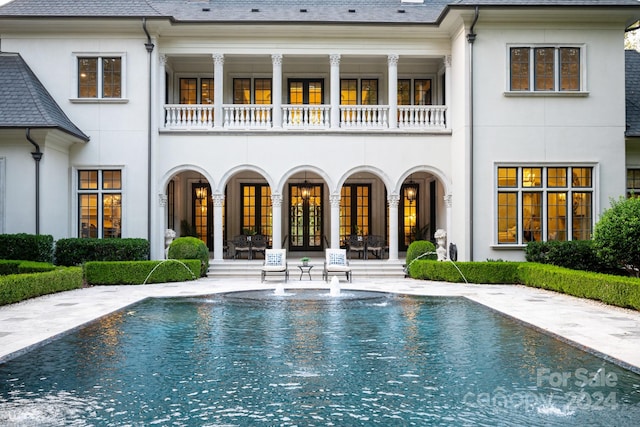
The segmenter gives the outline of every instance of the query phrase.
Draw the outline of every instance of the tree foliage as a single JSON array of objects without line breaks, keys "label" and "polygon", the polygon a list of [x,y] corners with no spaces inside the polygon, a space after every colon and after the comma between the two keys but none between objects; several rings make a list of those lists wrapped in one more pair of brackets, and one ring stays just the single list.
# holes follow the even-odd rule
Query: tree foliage
[{"label": "tree foliage", "polygon": [[610,208],[605,211],[595,227],[594,234],[594,243],[600,257],[607,263],[617,266],[638,277],[640,270],[640,198],[621,198],[617,200],[612,200]]}]

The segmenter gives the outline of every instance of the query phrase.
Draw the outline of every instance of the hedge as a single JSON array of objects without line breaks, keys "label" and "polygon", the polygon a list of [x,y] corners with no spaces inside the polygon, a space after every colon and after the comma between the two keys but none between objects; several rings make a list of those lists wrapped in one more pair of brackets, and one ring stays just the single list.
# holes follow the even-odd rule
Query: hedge
[{"label": "hedge", "polygon": [[469,283],[493,284],[520,284],[559,292],[578,297],[596,300],[616,306],[640,310],[640,280],[636,278],[575,270],[546,264],[520,262],[458,262],[454,263],[425,260],[416,260],[413,265],[410,272],[411,277],[417,279],[456,282],[464,282],[463,275]]},{"label": "hedge", "polygon": [[434,280],[452,282],[466,282],[473,283],[496,284],[510,284],[517,283],[518,277],[518,268],[521,263],[515,262],[455,262],[424,260],[416,260],[411,267],[410,274],[412,278]]},{"label": "hedge", "polygon": [[0,305],[15,303],[27,299],[43,295],[80,288],[83,286],[82,269],[77,267],[71,267],[67,268],[58,268],[49,272],[24,274],[15,274],[0,277]]},{"label": "hedge", "polygon": [[53,256],[53,236],[49,235],[37,235],[22,233],[17,234],[0,234],[0,259],[13,260],[22,260],[44,262],[52,262]]},{"label": "hedge", "polygon": [[56,242],[55,255],[55,261],[56,265],[71,266],[80,265],[86,262],[93,261],[140,261],[149,259],[150,247],[149,242],[145,239],[135,238],[113,239],[79,238],[70,238],[66,239],[61,239]]},{"label": "hedge", "polygon": [[200,274],[200,260],[194,259],[191,260],[136,261],[118,262],[99,262],[95,261],[84,264],[84,276],[88,285],[134,285],[196,280]]},{"label": "hedge", "polygon": [[53,264],[44,262],[27,261],[9,260],[0,260],[0,276],[12,274],[22,274],[44,272],[51,271],[57,268]]}]

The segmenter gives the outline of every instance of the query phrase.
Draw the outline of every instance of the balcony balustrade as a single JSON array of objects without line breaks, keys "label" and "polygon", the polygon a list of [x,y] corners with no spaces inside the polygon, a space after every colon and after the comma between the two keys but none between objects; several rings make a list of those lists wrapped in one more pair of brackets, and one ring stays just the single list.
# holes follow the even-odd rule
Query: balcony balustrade
[{"label": "balcony balustrade", "polygon": [[[223,119],[220,126],[225,130],[268,130],[276,128],[291,130],[320,130],[331,129],[331,105],[281,105],[282,121],[279,126],[274,123],[273,106],[268,104],[224,104],[222,108]],[[164,130],[214,130],[216,123],[214,117],[214,104],[168,104],[164,106],[165,116]],[[388,105],[339,105],[339,126],[333,129],[350,130],[390,130],[389,117],[392,113]],[[447,107],[440,105],[424,105],[422,106],[397,106],[397,128],[403,130],[422,131],[447,130],[446,115]]]}]

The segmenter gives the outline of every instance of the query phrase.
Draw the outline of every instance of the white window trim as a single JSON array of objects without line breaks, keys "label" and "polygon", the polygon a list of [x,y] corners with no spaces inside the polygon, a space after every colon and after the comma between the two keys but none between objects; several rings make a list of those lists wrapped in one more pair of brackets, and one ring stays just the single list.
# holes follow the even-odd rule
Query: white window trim
[{"label": "white window trim", "polygon": [[[79,104],[86,103],[93,104],[97,103],[114,104],[121,104],[128,103],[126,81],[127,83],[127,58],[125,52],[102,52],[98,53],[94,52],[74,52],[72,55],[72,61],[71,68],[73,71],[71,74],[71,89],[70,102]],[[121,98],[103,98],[99,96],[95,98],[80,98],[78,95],[78,74],[79,76],[78,62],[79,58],[102,58],[105,57],[119,57],[121,60]],[[98,67],[98,94],[102,95],[102,66]]]},{"label": "white window trim", "polygon": [[[98,194],[119,192],[121,196],[122,217],[121,220],[121,239],[128,235],[126,229],[127,223],[127,219],[125,214],[126,198],[125,188],[126,174],[126,169],[124,165],[116,166],[111,165],[107,166],[97,166],[93,165],[81,166],[76,165],[71,168],[72,177],[71,178],[71,183],[73,191],[71,221],[71,237],[79,237],[79,215],[78,196],[81,194]],[[112,191],[104,190],[100,188],[96,190],[79,190],[78,173],[80,171],[90,170],[99,172],[113,170],[121,170],[121,189]],[[99,207],[99,215],[100,227],[99,225],[100,236],[102,236],[102,227],[101,223],[102,217],[102,207],[100,202]]]},{"label": "white window trim", "polygon": [[[518,168],[519,172],[522,168],[534,168],[539,167],[544,169],[562,167],[572,168],[575,167],[587,167],[592,168],[592,185],[590,189],[592,193],[592,231],[599,218],[600,207],[599,200],[599,164],[585,162],[581,163],[563,162],[552,163],[540,162],[529,162],[525,163],[521,162],[501,162],[499,163],[494,163],[493,170],[492,222],[491,231],[491,243],[490,247],[493,249],[521,249],[527,246],[527,242],[520,242],[523,221],[522,216],[522,192],[527,190],[532,191],[539,191],[545,194],[554,190],[549,190],[545,182],[542,187],[522,187],[519,174],[517,186],[513,187],[506,187],[502,188],[502,192],[514,192],[518,193],[518,206],[517,217],[518,233],[515,243],[498,243],[498,214],[497,210],[498,194],[501,190],[498,186],[498,178],[497,170],[501,167],[513,167]],[[547,228],[547,208],[546,201],[543,200],[542,207],[543,230],[546,232]]]},{"label": "white window trim", "polygon": [[[506,74],[504,97],[518,97],[522,96],[527,97],[551,97],[555,96],[566,97],[585,97],[589,95],[587,83],[587,72],[586,68],[587,60],[587,50],[585,44],[567,43],[512,43],[506,45]],[[560,91],[559,86],[560,79],[559,48],[578,48],[580,51],[580,89],[577,91]],[[535,67],[534,48],[555,48],[554,54],[555,58],[554,80],[555,88],[553,91],[535,91]],[[526,91],[521,91],[511,90],[511,48],[525,47],[530,49],[530,62],[529,85],[530,89]]]}]

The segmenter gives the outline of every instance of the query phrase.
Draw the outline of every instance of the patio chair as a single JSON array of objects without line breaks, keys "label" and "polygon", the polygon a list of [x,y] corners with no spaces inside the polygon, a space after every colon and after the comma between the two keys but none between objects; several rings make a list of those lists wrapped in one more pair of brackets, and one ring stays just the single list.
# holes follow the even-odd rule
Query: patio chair
[{"label": "patio chair", "polygon": [[324,264],[323,277],[328,283],[330,274],[343,273],[346,275],[346,279],[350,282],[352,281],[352,272],[347,258],[345,249],[326,249],[325,256],[326,256]]},{"label": "patio chair", "polygon": [[[378,235],[368,235],[366,243],[366,250],[379,259],[383,259],[385,254],[385,247],[386,249],[385,241],[383,237]],[[369,258],[366,255],[365,258]]]},{"label": "patio chair", "polygon": [[349,259],[353,259],[352,251],[353,252],[357,253],[359,259],[361,255],[366,258],[366,240],[364,236],[358,235],[351,235],[349,238],[347,247],[348,251],[348,255]]},{"label": "patio chair", "polygon": [[256,254],[261,253],[266,257],[265,251],[267,248],[267,236],[259,234],[251,236],[251,251]]},{"label": "patio chair", "polygon": [[268,273],[269,274],[284,274],[285,280],[285,284],[288,280],[289,274],[288,269],[288,265],[286,257],[286,249],[265,249],[265,259],[261,271],[261,283],[263,283]]}]

